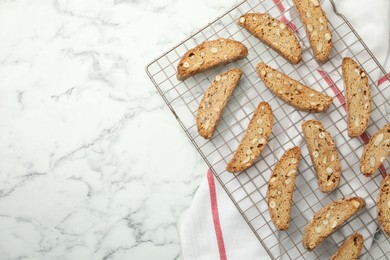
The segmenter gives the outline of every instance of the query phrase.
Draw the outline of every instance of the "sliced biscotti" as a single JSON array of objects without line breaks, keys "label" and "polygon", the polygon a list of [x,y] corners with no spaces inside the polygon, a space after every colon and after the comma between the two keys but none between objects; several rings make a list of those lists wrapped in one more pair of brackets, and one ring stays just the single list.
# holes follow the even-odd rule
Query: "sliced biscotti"
[{"label": "sliced biscotti", "polygon": [[363,174],[367,176],[371,176],[387,158],[390,154],[390,124],[387,124],[374,135],[365,146],[360,163],[360,169]]},{"label": "sliced biscotti", "polygon": [[285,152],[281,158],[277,163],[273,171],[268,185],[267,196],[268,209],[273,223],[279,230],[287,230],[289,226],[292,203],[293,193],[297,171],[300,160],[301,151],[299,147],[294,147]]},{"label": "sliced biscotti", "polygon": [[325,13],[321,7],[319,0],[293,0],[295,6],[297,10],[301,20],[305,26],[306,32],[308,36],[311,47],[312,47],[315,59],[320,63],[324,63],[328,58],[332,48],[332,34],[328,27],[328,21]]},{"label": "sliced biscotti", "polygon": [[358,197],[351,198],[346,198],[335,201],[327,205],[321,209],[314,215],[313,219],[309,222],[305,228],[303,236],[303,246],[309,251],[311,251],[324,240],[330,235],[334,232],[343,224],[354,214],[365,206],[365,202],[362,198]]},{"label": "sliced biscotti", "polygon": [[233,61],[245,58],[248,54],[248,50],[246,46],[240,42],[234,40],[221,38],[220,39],[209,41],[204,42],[192,49],[186,52],[180,61],[177,67],[177,80],[184,80],[187,78],[196,74],[215,67],[226,64]]},{"label": "sliced biscotti", "polygon": [[383,179],[381,183],[380,190],[377,201],[378,217],[379,222],[381,227],[386,234],[390,237],[390,175],[389,175]]},{"label": "sliced biscotti", "polygon": [[272,132],[273,122],[273,113],[270,105],[266,102],[260,102],[253,115],[247,128],[243,138],[240,143],[233,157],[227,166],[227,171],[232,173],[236,173],[241,172],[248,168],[253,164],[255,160],[261,153],[266,146],[269,138]]},{"label": "sliced biscotti", "polygon": [[317,120],[310,120],[303,122],[302,127],[304,137],[306,141],[310,156],[314,166],[318,179],[318,183],[319,189],[323,192],[327,192],[331,191],[337,187],[339,183],[341,174],[341,165],[338,153],[333,139],[329,132],[327,132],[321,122]]},{"label": "sliced biscotti", "polygon": [[205,138],[210,139],[213,135],[216,129],[224,109],[230,97],[238,83],[242,75],[242,69],[232,69],[217,76],[216,77],[211,85],[207,90],[203,96],[198,109],[196,121],[199,134]]},{"label": "sliced biscotti", "polygon": [[342,72],[344,84],[346,91],[347,107],[347,111],[348,133],[350,137],[354,137],[359,136],[366,130],[370,118],[371,106],[371,98],[370,89],[368,83],[368,78],[365,72],[352,58],[347,57],[343,58],[342,65]]},{"label": "sliced biscotti", "polygon": [[289,28],[282,22],[272,17],[266,13],[249,13],[241,16],[238,21],[238,25],[246,29],[250,33],[256,37],[265,44],[271,48],[278,53],[288,61],[293,64],[299,63],[302,59],[302,49],[297,38],[292,30]]},{"label": "sliced biscotti", "polygon": [[311,88],[306,86],[282,73],[263,63],[259,63],[256,68],[259,76],[266,86],[268,88],[279,98],[296,108],[305,111],[317,112],[321,112],[329,108],[333,101],[332,97],[321,93]]},{"label": "sliced biscotti", "polygon": [[345,241],[335,253],[331,258],[331,260],[357,260],[362,250],[364,240],[362,235],[356,232],[355,232],[346,239]]}]

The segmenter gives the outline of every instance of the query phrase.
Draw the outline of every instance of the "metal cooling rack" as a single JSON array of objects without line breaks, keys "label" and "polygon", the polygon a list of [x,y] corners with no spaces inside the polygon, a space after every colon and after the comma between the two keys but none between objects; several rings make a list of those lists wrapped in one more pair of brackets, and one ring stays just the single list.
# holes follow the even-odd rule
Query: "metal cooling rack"
[{"label": "metal cooling rack", "polygon": [[[359,161],[365,141],[390,120],[386,116],[389,103],[384,96],[390,96],[390,77],[378,84],[379,77],[386,77],[386,72],[361,39],[346,18],[334,9],[334,13],[328,15],[333,36],[333,48],[329,61],[323,65],[318,65],[314,60],[301,22],[290,0],[248,0],[240,3],[149,64],[146,69],[147,73],[166,103],[193,144],[213,172],[215,176],[272,259],[325,259],[335,252],[340,244],[359,226],[359,231],[366,235],[361,259],[386,259],[390,254],[390,242],[377,227],[375,201],[381,180],[389,166],[389,161],[385,161],[380,173],[371,178],[364,177],[359,171]],[[324,194],[318,190],[317,181],[301,131],[301,124],[305,120],[314,118],[320,120],[333,136],[340,153],[343,172],[338,189],[328,194]],[[300,146],[302,150],[302,157],[294,191],[290,227],[288,231],[277,232],[269,216],[266,200],[267,183],[276,162],[286,150],[294,146]],[[369,81],[372,92],[372,117],[366,135],[352,139],[347,136],[346,114],[341,75],[341,59],[345,56],[352,56],[359,62],[369,75]],[[261,61],[316,89],[334,97],[334,103],[325,113],[315,114],[298,111],[275,97],[258,78],[255,66]],[[236,25],[237,17],[248,12],[267,12],[281,20],[295,30],[303,48],[303,62],[295,66],[290,64],[258,40]],[[176,80],[176,67],[183,53],[204,41],[221,37],[234,39],[244,43],[249,48],[249,54],[246,59],[194,76],[183,82]],[[225,168],[242,138],[251,117],[258,103],[263,100],[269,102],[273,109],[275,122],[270,141],[254,165],[246,171],[238,175],[226,172]],[[216,75],[233,67],[241,67],[244,73],[227,106],[212,140],[206,141],[198,134],[195,121],[198,106],[204,92],[209,86]],[[361,196],[368,202],[364,210],[354,216],[336,232],[319,245],[313,252],[307,252],[301,244],[303,229],[318,209],[336,199],[354,195]],[[326,0],[324,4],[333,4],[333,0]]]}]

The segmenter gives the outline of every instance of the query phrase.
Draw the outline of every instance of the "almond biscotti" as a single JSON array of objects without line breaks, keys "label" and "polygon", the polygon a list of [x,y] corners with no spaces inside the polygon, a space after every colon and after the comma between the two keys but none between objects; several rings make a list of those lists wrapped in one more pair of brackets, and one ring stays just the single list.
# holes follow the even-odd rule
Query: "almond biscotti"
[{"label": "almond biscotti", "polygon": [[273,171],[268,185],[267,194],[268,207],[272,221],[279,230],[287,230],[289,227],[293,193],[297,171],[300,160],[301,151],[299,147],[294,147],[285,152],[281,158],[277,163]]},{"label": "almond biscotti", "polygon": [[357,260],[362,250],[364,241],[362,235],[356,232],[355,232],[345,240],[345,241],[335,253],[331,258],[331,260]]},{"label": "almond biscotti", "polygon": [[321,7],[319,0],[293,0],[295,6],[297,10],[301,20],[305,27],[308,38],[314,54],[315,59],[320,63],[324,63],[328,58],[332,48],[332,34],[328,27],[328,21],[325,13]]},{"label": "almond biscotti", "polygon": [[347,198],[338,200],[331,203],[327,205],[321,209],[314,215],[313,219],[309,222],[305,228],[303,236],[303,246],[310,252],[324,240],[334,232],[343,224],[354,214],[365,206],[365,202],[362,198],[358,197],[354,197],[352,198]]},{"label": "almond biscotti", "polygon": [[347,57],[343,58],[342,65],[342,75],[346,92],[347,108],[348,136],[353,137],[360,136],[366,130],[370,118],[371,106],[371,99],[370,88],[368,84],[368,78],[365,72],[352,58]]},{"label": "almond biscotti", "polygon": [[236,173],[244,171],[252,165],[257,157],[258,157],[266,146],[269,138],[272,132],[273,122],[273,113],[270,105],[266,102],[260,102],[253,115],[251,119],[248,127],[233,157],[230,161],[227,166],[227,171],[232,173]]},{"label": "almond biscotti", "polygon": [[289,28],[282,22],[272,17],[266,13],[249,13],[241,16],[238,21],[238,25],[244,28],[251,34],[258,38],[258,39],[278,53],[288,61],[293,64],[299,63],[302,59],[302,49],[297,38],[292,30]]},{"label": "almond biscotti", "polygon": [[360,169],[363,174],[367,176],[371,176],[387,158],[390,154],[390,124],[387,124],[374,135],[365,146],[360,163]]},{"label": "almond biscotti", "polygon": [[382,229],[387,235],[389,238],[390,236],[390,175],[389,175],[383,179],[381,183],[380,190],[377,201],[378,217],[379,222]]},{"label": "almond biscotti", "polygon": [[264,83],[266,87],[272,91],[276,96],[289,104],[294,107],[300,110],[314,112],[320,112],[324,111],[329,108],[333,101],[332,97],[321,93],[309,87],[308,87],[280,72],[263,63],[259,63],[256,68],[258,74],[260,78]]},{"label": "almond biscotti", "polygon": [[210,139],[213,135],[216,129],[224,109],[230,97],[238,83],[242,75],[242,70],[236,68],[216,76],[216,77],[211,85],[207,90],[203,96],[198,109],[196,121],[199,134],[206,139]]},{"label": "almond biscotti", "polygon": [[304,137],[306,141],[310,156],[314,166],[318,179],[318,183],[319,189],[323,192],[329,192],[335,189],[338,185],[340,180],[341,172],[341,164],[337,150],[333,139],[329,132],[327,132],[321,122],[317,120],[310,120],[303,122],[302,127]]},{"label": "almond biscotti", "polygon": [[245,58],[248,54],[248,50],[246,46],[240,42],[234,40],[221,38],[220,39],[209,41],[204,42],[192,49],[186,52],[180,61],[177,67],[177,80],[184,80],[191,76],[209,69],[232,62],[233,61]]}]

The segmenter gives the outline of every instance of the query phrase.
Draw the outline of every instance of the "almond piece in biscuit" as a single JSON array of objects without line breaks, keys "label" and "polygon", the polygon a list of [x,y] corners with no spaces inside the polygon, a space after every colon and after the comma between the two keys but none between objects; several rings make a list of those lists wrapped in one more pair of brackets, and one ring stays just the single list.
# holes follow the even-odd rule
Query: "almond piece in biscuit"
[{"label": "almond piece in biscuit", "polygon": [[292,0],[304,25],[314,54],[315,59],[320,63],[326,62],[328,58],[332,48],[332,33],[328,27],[328,21],[325,13],[320,5],[320,0]]},{"label": "almond piece in biscuit", "polygon": [[389,238],[390,236],[390,175],[389,175],[383,179],[381,183],[380,190],[377,201],[378,217],[379,222],[382,229],[387,235]]},{"label": "almond piece in biscuit", "polygon": [[273,122],[273,113],[270,105],[266,102],[260,102],[253,115],[247,128],[243,138],[240,143],[233,157],[227,166],[227,171],[233,173],[238,173],[243,171],[250,167],[261,153],[266,146],[269,138],[272,132]]},{"label": "almond piece in biscuit", "polygon": [[230,97],[238,83],[241,77],[242,73],[242,69],[232,69],[215,77],[214,81],[204,94],[198,109],[196,121],[199,134],[206,139],[210,139],[213,135],[217,127],[219,121],[222,115],[224,109]]},{"label": "almond piece in biscuit", "polygon": [[354,214],[365,206],[365,202],[362,198],[358,197],[354,197],[352,198],[346,198],[335,201],[327,205],[321,209],[315,214],[313,218],[307,225],[304,230],[303,239],[303,246],[309,251],[311,251],[324,240],[339,228],[343,224]]},{"label": "almond piece in biscuit", "polygon": [[272,17],[266,13],[249,13],[241,16],[238,21],[238,25],[244,28],[251,34],[258,38],[258,39],[278,53],[288,61],[293,64],[299,63],[302,59],[302,49],[297,38],[292,30],[282,22]]},{"label": "almond piece in biscuit", "polygon": [[366,130],[370,118],[371,106],[371,99],[370,88],[368,84],[368,78],[366,72],[351,58],[347,57],[343,58],[342,65],[342,70],[344,85],[346,90],[347,108],[348,136],[353,137],[360,136]]},{"label": "almond piece in biscuit", "polygon": [[282,73],[263,63],[259,63],[256,68],[258,74],[260,78],[264,83],[266,87],[270,90],[279,98],[286,102],[290,105],[300,110],[314,112],[320,112],[324,111],[329,108],[333,101],[332,97],[321,93],[309,87],[304,85]]},{"label": "almond piece in biscuit", "polygon": [[292,200],[296,176],[300,159],[301,152],[300,148],[296,146],[286,151],[277,163],[273,171],[268,185],[267,198],[268,207],[272,221],[279,230],[287,230],[290,222],[290,216],[292,204]]},{"label": "almond piece in biscuit", "polygon": [[309,120],[304,122],[303,122],[302,126],[304,137],[306,141],[310,156],[316,172],[318,179],[318,183],[319,189],[323,192],[329,192],[335,189],[338,185],[340,180],[341,172],[341,165],[338,153],[333,139],[331,135],[326,130],[320,121],[316,120]]},{"label": "almond piece in biscuit", "polygon": [[177,67],[177,80],[184,80],[189,77],[215,67],[229,63],[236,60],[243,59],[248,55],[248,50],[246,46],[240,42],[234,40],[221,38],[219,39],[210,41],[206,41],[202,43],[194,48],[186,52],[180,61]]},{"label": "almond piece in biscuit", "polygon": [[387,158],[390,154],[390,124],[387,124],[374,135],[365,146],[360,163],[360,169],[363,174],[367,176],[371,176]]},{"label": "almond piece in biscuit", "polygon": [[356,232],[355,232],[346,239],[345,241],[335,253],[331,258],[331,260],[357,260],[362,250],[364,240],[362,235]]}]

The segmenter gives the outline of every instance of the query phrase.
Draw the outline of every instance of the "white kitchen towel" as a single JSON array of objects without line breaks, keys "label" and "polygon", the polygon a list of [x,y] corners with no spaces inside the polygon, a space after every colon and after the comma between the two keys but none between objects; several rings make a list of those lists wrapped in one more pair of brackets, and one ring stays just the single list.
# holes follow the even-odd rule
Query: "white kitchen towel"
[{"label": "white kitchen towel", "polygon": [[180,230],[181,242],[183,257],[185,259],[203,260],[214,259],[265,259],[268,255],[260,246],[258,240],[254,237],[253,233],[221,186],[215,179],[210,169],[198,189],[194,197],[190,207],[183,215]]},{"label": "white kitchen towel", "polygon": [[[184,214],[180,226],[180,230],[183,258],[186,260],[196,260],[227,259],[231,260],[240,259],[269,259],[267,252],[261,246],[257,239],[232,202],[210,171],[209,171],[196,193],[189,209]],[[375,0],[368,2],[365,0],[345,0],[341,1],[336,1],[338,10],[346,16],[374,54],[379,60],[390,71],[390,59],[388,58],[390,27],[390,6],[388,0]],[[324,0],[323,6],[331,21],[333,14],[329,0]],[[365,197],[365,190],[357,195]],[[369,75],[375,79],[380,75]],[[291,16],[287,12],[285,15],[287,19]],[[342,56],[347,56],[351,53],[345,52]],[[378,84],[386,80],[386,78],[379,80]],[[304,43],[304,49],[308,47],[308,43]],[[377,228],[371,225],[371,229]],[[374,203],[372,200],[367,203]],[[349,41],[346,37],[345,41]]]}]

